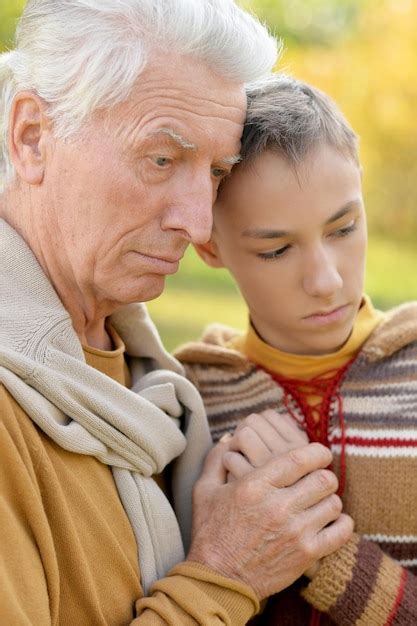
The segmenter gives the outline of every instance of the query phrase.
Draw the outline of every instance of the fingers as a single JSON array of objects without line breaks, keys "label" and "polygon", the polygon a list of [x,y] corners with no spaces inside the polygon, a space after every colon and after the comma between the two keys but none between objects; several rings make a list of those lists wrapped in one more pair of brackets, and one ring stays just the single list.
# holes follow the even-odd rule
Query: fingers
[{"label": "fingers", "polygon": [[338,485],[338,480],[335,474],[331,471],[327,469],[318,469],[303,477],[288,489],[288,494],[296,504],[296,510],[301,511],[312,507],[337,491]]},{"label": "fingers", "polygon": [[[251,414],[237,427],[232,437],[228,436],[229,449],[235,452],[240,452],[250,464],[245,463],[237,457],[229,457],[226,467],[235,478],[241,477],[253,467],[260,467],[268,461],[272,456],[283,454],[288,451],[308,443],[307,435],[290,416],[282,415],[273,410],[267,410],[260,414]],[[233,473],[235,467],[237,474]],[[222,440],[226,440],[225,436]]]},{"label": "fingers", "polygon": [[251,414],[239,424],[234,433],[234,437],[238,437],[245,429],[250,429],[257,433],[259,437],[270,451],[271,452],[275,451],[272,445],[273,440],[278,436],[276,428],[261,414]]},{"label": "fingers", "polygon": [[287,487],[295,483],[305,476],[318,469],[323,469],[329,466],[332,459],[332,455],[329,449],[322,445],[317,443],[312,443],[296,449],[292,450],[276,459],[271,460],[265,467],[269,479],[272,485],[276,487]]},{"label": "fingers", "polygon": [[311,529],[318,532],[337,519],[341,514],[343,506],[341,499],[334,493],[326,497],[306,511],[305,519]]},{"label": "fingers", "polygon": [[223,485],[226,481],[226,474],[227,472],[223,463],[223,458],[227,450],[229,445],[227,441],[223,442],[220,442],[210,450],[206,457],[201,475],[198,481],[199,484],[205,483],[206,488],[210,485],[214,486]]},{"label": "fingers", "polygon": [[[239,452],[244,455],[249,463],[249,470],[251,466],[256,467],[260,467],[271,458],[271,451],[256,431],[249,427],[242,427],[229,441],[229,449],[235,452]],[[231,467],[228,467],[229,471],[233,471]]]},{"label": "fingers", "polygon": [[251,414],[246,419],[241,422],[235,431],[234,436],[236,436],[244,429],[248,427],[255,431],[268,449],[274,453],[281,453],[291,448],[308,443],[308,439],[307,435],[295,420],[287,414],[278,414],[275,410],[269,409],[259,414]]},{"label": "fingers", "polygon": [[335,522],[324,528],[317,534],[316,539],[318,543],[318,550],[321,558],[334,552],[340,548],[351,538],[354,527],[354,523],[351,517],[342,513]]},{"label": "fingers", "polygon": [[289,415],[285,413],[278,413],[274,410],[268,409],[261,413],[262,417],[279,433],[281,437],[290,443],[297,443],[300,445],[308,443],[308,438],[307,434],[299,423]]},{"label": "fingers", "polygon": [[237,452],[226,452],[223,458],[223,462],[224,466],[228,473],[228,482],[239,479],[248,474],[254,469],[251,463],[241,454]]},{"label": "fingers", "polygon": [[312,443],[292,450],[278,457],[275,457],[270,460],[262,467],[252,471],[252,476],[256,479],[269,482],[270,485],[277,488],[288,487],[294,484],[308,474],[318,469],[323,469],[329,466],[332,459],[332,455],[329,449],[318,443]]}]

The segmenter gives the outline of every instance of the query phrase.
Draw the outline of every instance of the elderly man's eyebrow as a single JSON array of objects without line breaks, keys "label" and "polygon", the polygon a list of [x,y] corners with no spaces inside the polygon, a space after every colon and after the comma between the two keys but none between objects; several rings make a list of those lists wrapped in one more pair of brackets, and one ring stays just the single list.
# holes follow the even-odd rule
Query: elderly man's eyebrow
[{"label": "elderly man's eyebrow", "polygon": [[184,137],[172,129],[170,128],[161,128],[149,134],[151,136],[160,135],[164,135],[169,137],[182,148],[188,150],[197,150],[197,146],[189,141]]},{"label": "elderly man's eyebrow", "polygon": [[233,166],[240,162],[242,158],[240,154],[237,154],[232,156],[223,158],[220,161],[220,163],[227,165]]},{"label": "elderly man's eyebrow", "polygon": [[[197,146],[191,142],[186,138],[172,129],[168,127],[164,127],[156,130],[149,135],[151,136],[160,135],[164,135],[170,137],[177,145],[183,149],[190,150],[197,150],[199,146]],[[219,164],[227,165],[232,167],[241,161],[241,154],[237,154],[229,157],[225,157],[219,160]]]}]

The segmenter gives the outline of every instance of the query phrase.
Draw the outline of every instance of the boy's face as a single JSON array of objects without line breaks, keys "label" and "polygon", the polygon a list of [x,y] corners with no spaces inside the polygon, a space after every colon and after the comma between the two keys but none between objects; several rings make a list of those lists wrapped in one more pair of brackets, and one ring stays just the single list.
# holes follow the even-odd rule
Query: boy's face
[{"label": "boy's face", "polygon": [[296,169],[280,156],[266,151],[250,166],[238,166],[223,185],[214,209],[214,230],[210,245],[200,247],[200,253],[210,265],[227,267],[236,280],[249,308],[252,321],[260,336],[269,344],[284,351],[296,354],[318,355],[336,351],[345,343],[351,332],[362,298],[367,235],[365,214],[362,197],[360,171],[356,163],[324,144],[313,151]]}]

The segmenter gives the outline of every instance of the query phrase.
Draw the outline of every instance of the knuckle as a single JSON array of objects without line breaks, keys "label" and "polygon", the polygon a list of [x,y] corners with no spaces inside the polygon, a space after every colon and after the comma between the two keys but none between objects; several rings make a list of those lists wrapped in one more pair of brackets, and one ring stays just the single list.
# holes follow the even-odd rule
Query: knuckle
[{"label": "knuckle", "polygon": [[303,467],[305,464],[305,457],[304,453],[303,448],[295,448],[286,453],[288,454],[288,458],[290,462],[291,463],[297,467]]},{"label": "knuckle", "polygon": [[314,561],[317,557],[317,549],[314,541],[310,538],[304,537],[301,543],[300,548],[303,558],[307,561]]},{"label": "knuckle", "polygon": [[248,416],[245,421],[245,426],[250,427],[254,429],[256,429],[257,426],[262,419],[263,418],[259,415],[254,413]]},{"label": "knuckle", "polygon": [[244,419],[243,424],[245,425],[249,424],[253,424],[255,422],[259,419],[259,414],[255,413],[251,413]]},{"label": "knuckle", "polygon": [[329,465],[332,459],[332,454],[329,448],[318,442],[314,442],[310,444],[310,448],[314,447],[316,453],[321,456],[324,460],[328,459]]},{"label": "knuckle", "polygon": [[335,514],[336,515],[340,514],[343,508],[343,504],[341,498],[335,494],[333,494],[329,497],[329,501],[331,512]]},{"label": "knuckle", "polygon": [[240,480],[236,485],[236,497],[240,502],[244,503],[248,503],[253,501],[257,499],[257,490],[252,480]]},{"label": "knuckle", "polygon": [[352,518],[350,516],[343,514],[343,522],[341,525],[341,533],[342,539],[344,543],[349,540],[353,532],[354,528],[354,522]]},{"label": "knuckle", "polygon": [[[281,525],[287,524],[291,518],[293,514],[291,503],[286,497],[280,499],[279,505],[276,507],[274,515],[277,523]],[[290,526],[291,529],[295,529],[297,527],[294,521]],[[299,533],[297,532],[296,537]]]},{"label": "knuckle", "polygon": [[331,490],[336,490],[338,485],[337,479],[334,473],[329,470],[322,469],[324,470],[316,470],[316,479],[319,489],[323,491],[323,492],[327,492]]},{"label": "knuckle", "polygon": [[234,437],[235,441],[235,446],[239,449],[245,448],[248,445],[252,438],[252,431],[248,426],[244,426],[236,433]]},{"label": "knuckle", "polygon": [[297,522],[297,520],[292,520],[290,524],[288,525],[286,533],[287,537],[287,542],[292,544],[296,544],[303,545],[303,529],[300,523]]},{"label": "knuckle", "polygon": [[252,437],[253,431],[248,425],[245,425],[240,431],[238,434],[238,437],[242,440],[246,441]]}]

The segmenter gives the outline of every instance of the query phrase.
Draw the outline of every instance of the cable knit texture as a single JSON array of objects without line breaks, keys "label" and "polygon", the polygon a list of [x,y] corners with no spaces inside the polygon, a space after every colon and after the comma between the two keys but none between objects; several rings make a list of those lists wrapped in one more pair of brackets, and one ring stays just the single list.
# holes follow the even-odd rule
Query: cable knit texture
[{"label": "cable knit texture", "polygon": [[[326,557],[313,581],[302,579],[270,600],[263,615],[257,619],[259,624],[309,626],[312,607],[321,611],[320,625],[415,626],[417,620],[417,303],[408,303],[388,312],[382,322],[365,342],[343,379],[338,391],[342,399],[345,424],[344,440],[346,480],[343,496],[344,509],[355,521],[355,536],[348,544],[332,555]],[[207,331],[201,341],[187,344],[177,351],[176,356],[182,361],[189,377],[200,389],[208,415],[210,427],[214,441],[233,429],[250,413],[272,408],[285,414],[284,389],[268,374],[231,345],[236,345],[237,332],[227,327],[213,324]],[[333,470],[340,474],[341,436],[337,398],[330,402],[327,439],[334,458]],[[292,409],[296,414],[299,408],[295,403]],[[298,420],[301,424],[304,418],[300,413]]]}]

